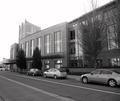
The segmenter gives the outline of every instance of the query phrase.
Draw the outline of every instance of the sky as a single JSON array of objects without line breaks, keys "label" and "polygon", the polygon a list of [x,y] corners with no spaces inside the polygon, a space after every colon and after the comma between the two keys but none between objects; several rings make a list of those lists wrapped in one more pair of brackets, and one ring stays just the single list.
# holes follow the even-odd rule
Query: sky
[{"label": "sky", "polygon": [[[90,11],[91,9],[91,5],[90,1],[92,0],[0,0],[0,61],[4,58],[10,58],[10,46],[15,43],[18,43],[19,33],[19,25],[26,20],[40,27],[42,28],[40,29],[44,29],[53,25],[64,22],[68,22],[77,18]],[[105,4],[111,1],[112,0],[97,0],[97,5],[100,6]]]}]

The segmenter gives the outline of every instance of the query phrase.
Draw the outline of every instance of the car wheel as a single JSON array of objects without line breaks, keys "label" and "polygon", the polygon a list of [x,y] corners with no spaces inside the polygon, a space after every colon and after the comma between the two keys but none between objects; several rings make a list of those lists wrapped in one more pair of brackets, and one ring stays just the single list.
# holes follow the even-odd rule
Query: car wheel
[{"label": "car wheel", "polygon": [[83,83],[87,84],[88,82],[88,78],[87,77],[83,77],[82,80]]},{"label": "car wheel", "polygon": [[58,76],[54,75],[54,79],[57,79],[57,77]]},{"label": "car wheel", "polygon": [[112,79],[108,81],[108,85],[111,87],[115,87],[116,85],[116,81],[113,79]]}]

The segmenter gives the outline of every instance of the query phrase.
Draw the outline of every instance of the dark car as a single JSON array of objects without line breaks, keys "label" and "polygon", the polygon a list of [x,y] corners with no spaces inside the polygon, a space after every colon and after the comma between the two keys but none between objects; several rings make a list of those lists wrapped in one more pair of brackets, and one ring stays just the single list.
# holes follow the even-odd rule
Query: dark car
[{"label": "dark car", "polygon": [[27,71],[27,75],[36,76],[42,76],[42,71],[38,69],[34,68],[31,68],[31,69]]}]

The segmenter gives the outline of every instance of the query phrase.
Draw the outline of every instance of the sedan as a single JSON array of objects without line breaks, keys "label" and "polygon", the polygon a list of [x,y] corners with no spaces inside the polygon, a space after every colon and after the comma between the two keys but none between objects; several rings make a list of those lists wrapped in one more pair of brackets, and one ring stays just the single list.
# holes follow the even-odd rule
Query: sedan
[{"label": "sedan", "polygon": [[115,87],[116,85],[120,85],[120,72],[114,70],[102,69],[96,69],[96,70],[91,72],[91,73],[81,75],[81,81],[84,83],[93,82],[98,83],[107,84],[112,87]]},{"label": "sedan", "polygon": [[46,77],[53,77],[54,79],[61,78],[66,78],[67,76],[67,74],[65,70],[64,69],[60,69],[52,68],[48,70],[43,73],[43,76]]},{"label": "sedan", "polygon": [[31,69],[27,71],[27,75],[38,76],[38,75],[42,75],[42,72],[38,69],[35,68],[31,68]]}]

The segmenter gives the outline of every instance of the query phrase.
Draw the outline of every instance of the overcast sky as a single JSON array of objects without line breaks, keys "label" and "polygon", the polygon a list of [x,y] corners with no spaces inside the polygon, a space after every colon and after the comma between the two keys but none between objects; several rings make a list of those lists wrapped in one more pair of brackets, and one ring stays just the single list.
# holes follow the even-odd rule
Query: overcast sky
[{"label": "overcast sky", "polygon": [[[79,17],[87,12],[91,9],[90,5],[90,1],[92,0],[0,0],[0,61],[4,58],[9,58],[10,56],[10,47],[13,43],[17,42],[18,44],[19,26],[25,19],[30,22],[41,27],[41,29],[43,29],[53,25],[56,24],[63,22],[68,22],[78,17]],[[104,4],[109,2],[111,0],[97,0],[99,5],[100,6]]]}]

